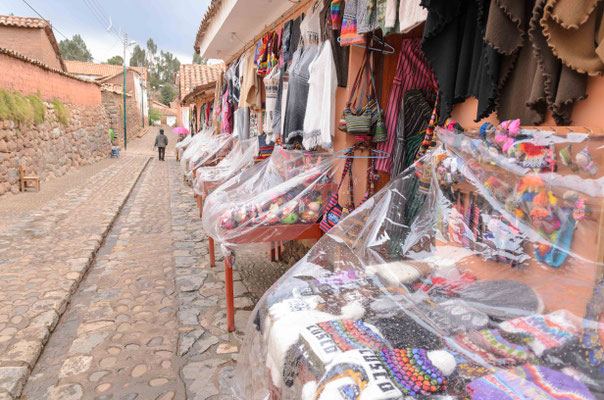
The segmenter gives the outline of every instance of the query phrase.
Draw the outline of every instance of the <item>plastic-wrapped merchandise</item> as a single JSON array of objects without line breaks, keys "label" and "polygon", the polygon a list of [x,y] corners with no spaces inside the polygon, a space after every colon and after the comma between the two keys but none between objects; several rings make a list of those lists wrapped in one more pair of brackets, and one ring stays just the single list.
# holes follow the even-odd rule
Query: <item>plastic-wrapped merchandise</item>
[{"label": "plastic-wrapped merchandise", "polygon": [[192,168],[192,163],[193,159],[197,154],[211,139],[214,134],[214,128],[209,128],[200,132],[193,137],[190,142],[186,148],[180,156],[180,161],[181,167],[186,175],[190,172]]},{"label": "plastic-wrapped merchandise", "polygon": [[243,171],[226,182],[208,196],[204,204],[203,215],[203,225],[205,233],[228,247],[247,242],[245,237],[252,237],[254,242],[263,242],[262,238],[274,237],[279,227],[287,227],[290,232],[302,233],[320,219],[324,206],[332,195],[335,188],[332,178],[337,165],[344,163],[330,153],[307,152],[296,150],[286,150],[280,147],[276,147],[269,158]]},{"label": "plastic-wrapped merchandise", "polygon": [[241,399],[317,399],[321,400],[426,398],[435,399],[604,399],[604,283],[602,279],[604,179],[595,161],[604,156],[603,138],[578,133],[558,134],[520,129],[514,121],[498,127],[484,126],[480,131],[461,134],[440,130],[438,144],[417,162],[329,231],[310,251],[264,294],[249,319],[232,391]]},{"label": "plastic-wrapped merchandise", "polygon": [[181,156],[182,158],[183,153],[191,143],[195,136],[192,136],[188,135],[183,139],[177,142],[175,146],[176,151],[180,159]]},{"label": "plastic-wrapped merchandise", "polygon": [[203,145],[201,145],[191,158],[189,162],[190,170],[188,175],[191,180],[193,177],[193,172],[204,166],[210,164],[215,165],[220,160],[226,156],[231,149],[233,141],[233,136],[230,134],[219,134],[211,136]]},{"label": "plastic-wrapped merchandise", "polygon": [[231,151],[216,166],[206,167],[202,167],[197,170],[193,185],[194,191],[197,195],[209,194],[217,187],[253,164],[255,158],[259,152],[259,146],[258,137],[249,139],[236,141]]}]

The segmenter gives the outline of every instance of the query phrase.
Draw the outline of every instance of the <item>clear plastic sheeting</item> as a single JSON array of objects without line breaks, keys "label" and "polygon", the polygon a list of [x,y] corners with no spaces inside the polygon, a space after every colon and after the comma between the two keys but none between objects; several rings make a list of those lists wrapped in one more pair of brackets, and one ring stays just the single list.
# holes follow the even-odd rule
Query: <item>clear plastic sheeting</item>
[{"label": "clear plastic sheeting", "polygon": [[322,400],[427,398],[434,399],[604,399],[604,283],[602,279],[603,236],[602,213],[602,174],[594,160],[601,160],[603,139],[571,132],[563,135],[521,129],[509,122],[499,127],[486,126],[479,132],[462,134],[440,131],[438,144],[421,159],[333,228],[261,298],[249,319],[232,389],[239,399],[317,399]]},{"label": "clear plastic sheeting", "polygon": [[192,163],[194,159],[198,153],[211,139],[214,134],[214,128],[209,128],[200,132],[193,136],[186,148],[180,156],[181,167],[186,175],[190,172],[192,168]]},{"label": "clear plastic sheeting", "polygon": [[189,178],[193,178],[193,172],[206,165],[206,166],[210,164],[214,165],[228,154],[232,147],[233,137],[231,134],[219,134],[210,137],[203,145],[200,145],[198,149],[191,158],[189,163],[190,167]]},{"label": "clear plastic sheeting", "polygon": [[176,143],[175,148],[178,154],[179,158],[182,157],[183,153],[191,143],[195,136],[193,136],[187,135],[186,137]]},{"label": "clear plastic sheeting", "polygon": [[236,141],[231,151],[216,166],[206,167],[202,167],[197,170],[193,185],[194,191],[198,196],[211,193],[214,189],[234,176],[252,165],[259,152],[259,145],[258,138],[255,137],[251,139]]},{"label": "clear plastic sheeting", "polygon": [[232,247],[238,244],[293,240],[295,235],[300,235],[319,221],[324,207],[331,197],[335,189],[332,178],[335,170],[341,160],[328,153],[307,152],[276,147],[271,157],[245,170],[226,182],[206,198],[203,211],[203,226],[206,233],[227,247]]}]

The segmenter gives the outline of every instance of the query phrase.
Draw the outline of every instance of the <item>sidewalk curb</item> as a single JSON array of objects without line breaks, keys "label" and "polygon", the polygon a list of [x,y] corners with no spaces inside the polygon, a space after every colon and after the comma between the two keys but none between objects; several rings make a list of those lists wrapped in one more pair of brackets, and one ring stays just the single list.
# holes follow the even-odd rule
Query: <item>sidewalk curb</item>
[{"label": "sidewalk curb", "polygon": [[[100,239],[87,258],[81,258],[82,262],[80,265],[72,265],[72,270],[78,269],[79,276],[73,280],[69,290],[69,295],[62,299],[58,312],[53,312],[52,317],[48,319],[47,333],[42,341],[35,360],[30,367],[20,369],[23,373],[16,377],[15,385],[12,389],[8,388],[8,392],[0,391],[0,400],[13,400],[21,397],[23,389],[36,366],[40,356],[44,350],[51,336],[70,303],[73,296],[86,276],[90,268],[95,261],[97,253],[104,244],[105,240],[122,211],[124,206],[129,199],[135,187],[139,182],[144,172],[147,168],[153,158],[149,156],[138,172],[136,178],[131,185],[118,208],[104,230],[100,234]],[[15,367],[6,367],[10,369]]]}]

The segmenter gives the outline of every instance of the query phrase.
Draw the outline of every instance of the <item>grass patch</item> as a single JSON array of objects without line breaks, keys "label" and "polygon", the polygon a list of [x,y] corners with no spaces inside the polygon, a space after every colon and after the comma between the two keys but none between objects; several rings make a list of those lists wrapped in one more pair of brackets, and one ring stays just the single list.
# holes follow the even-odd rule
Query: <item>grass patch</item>
[{"label": "grass patch", "polygon": [[67,125],[69,121],[70,114],[69,111],[61,101],[55,98],[52,102],[53,107],[55,112],[55,115],[58,121],[63,125]]},{"label": "grass patch", "polygon": [[35,124],[39,124],[45,121],[46,117],[46,107],[38,95],[34,95],[32,94],[27,96],[27,98],[32,106],[34,112],[33,121]]},{"label": "grass patch", "polygon": [[24,96],[18,92],[12,93],[0,88],[0,119],[5,120],[11,120],[20,124],[38,124],[44,122],[46,115],[46,107],[38,95],[33,95]]}]

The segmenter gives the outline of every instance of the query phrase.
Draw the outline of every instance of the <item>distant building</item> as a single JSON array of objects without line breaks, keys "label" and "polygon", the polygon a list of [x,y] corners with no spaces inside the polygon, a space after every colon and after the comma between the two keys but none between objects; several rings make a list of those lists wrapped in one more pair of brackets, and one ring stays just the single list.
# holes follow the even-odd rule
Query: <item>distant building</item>
[{"label": "distant building", "polygon": [[183,126],[191,131],[196,132],[202,128],[201,122],[203,119],[202,109],[204,105],[213,103],[215,83],[225,68],[224,62],[210,65],[190,64],[182,64],[178,72],[175,77],[175,82],[178,87],[179,93],[179,111],[177,117],[177,122],[179,126]]},{"label": "distant building", "polygon": [[0,47],[10,50],[29,58],[36,60],[49,67],[66,72],[67,70],[64,62],[62,58],[58,44],[49,21],[40,18],[18,17],[14,16],[0,15]]},{"label": "distant building", "polygon": [[[123,66],[88,62],[65,60],[65,64],[68,72],[82,78],[94,80],[103,84],[103,86],[112,88],[112,90],[121,92],[123,84]],[[137,103],[131,107],[136,108],[139,112],[141,124],[148,125],[148,99],[147,68],[132,67],[127,67],[126,76],[126,93],[131,96],[127,101]]]},{"label": "distant building", "polygon": [[152,99],[151,103],[151,107],[159,111],[162,116],[161,120],[160,120],[159,124],[163,125],[167,125],[171,127],[175,126],[177,122],[177,115],[178,111],[177,107],[173,108],[171,106],[178,104],[174,102],[171,103],[170,107],[169,107],[162,103]]}]

